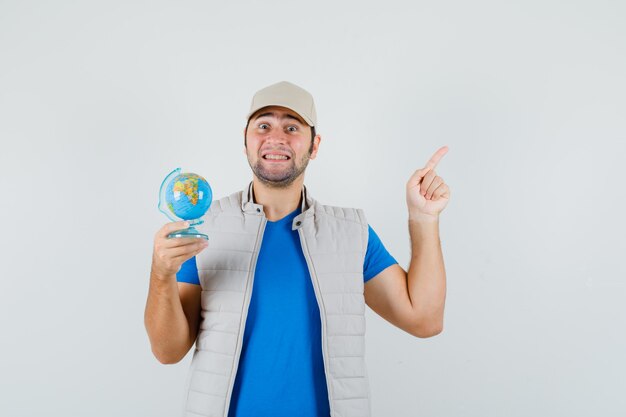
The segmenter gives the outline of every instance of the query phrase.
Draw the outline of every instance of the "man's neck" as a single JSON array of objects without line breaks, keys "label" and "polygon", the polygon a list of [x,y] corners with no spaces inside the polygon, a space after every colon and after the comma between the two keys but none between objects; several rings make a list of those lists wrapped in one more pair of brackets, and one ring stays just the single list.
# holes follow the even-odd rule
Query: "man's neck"
[{"label": "man's neck", "polygon": [[263,205],[265,215],[269,221],[278,221],[298,208],[300,203],[304,178],[302,176],[296,180],[290,185],[284,188],[273,188],[264,184],[254,176],[253,179],[253,191],[255,203]]}]

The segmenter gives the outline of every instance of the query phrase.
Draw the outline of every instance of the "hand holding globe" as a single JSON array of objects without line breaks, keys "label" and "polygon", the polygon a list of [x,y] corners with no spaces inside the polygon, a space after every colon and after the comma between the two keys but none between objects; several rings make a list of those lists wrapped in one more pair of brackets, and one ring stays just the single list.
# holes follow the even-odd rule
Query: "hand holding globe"
[{"label": "hand holding globe", "polygon": [[155,235],[154,240],[151,274],[155,278],[162,282],[176,282],[175,276],[184,262],[197,255],[208,246],[208,241],[201,238],[174,238],[168,237],[173,233],[185,228],[185,221],[166,223]]},{"label": "hand holding globe", "polygon": [[158,209],[166,215],[172,222],[166,224],[155,234],[153,251],[152,274],[159,280],[168,281],[179,271],[182,263],[199,253],[208,246],[208,236],[199,232],[193,227],[203,223],[200,218],[205,214],[212,202],[212,191],[207,181],[202,177],[193,173],[181,173],[181,169],[177,168],[166,176],[160,187]]}]

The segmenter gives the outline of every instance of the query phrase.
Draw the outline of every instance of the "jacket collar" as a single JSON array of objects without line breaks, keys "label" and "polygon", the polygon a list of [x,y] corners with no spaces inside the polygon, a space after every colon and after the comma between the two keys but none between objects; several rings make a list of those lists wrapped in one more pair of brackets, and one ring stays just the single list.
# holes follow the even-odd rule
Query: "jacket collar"
[{"label": "jacket collar", "polygon": [[[247,187],[242,191],[241,208],[244,213],[264,216],[263,205],[256,203],[254,199],[253,182],[251,181]],[[316,202],[309,194],[307,188],[303,184],[301,195],[301,213],[294,218],[294,224],[300,225],[300,222],[305,218],[312,216],[314,211],[314,207]]]}]

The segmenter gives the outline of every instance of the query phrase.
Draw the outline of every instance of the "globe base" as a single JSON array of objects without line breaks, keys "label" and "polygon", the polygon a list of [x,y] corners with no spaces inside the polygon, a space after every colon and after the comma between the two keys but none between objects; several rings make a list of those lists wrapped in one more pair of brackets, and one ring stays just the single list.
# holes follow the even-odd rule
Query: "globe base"
[{"label": "globe base", "polygon": [[199,232],[193,227],[189,227],[189,228],[173,232],[167,235],[167,238],[201,238],[207,240],[209,240],[207,235],[203,234]]}]

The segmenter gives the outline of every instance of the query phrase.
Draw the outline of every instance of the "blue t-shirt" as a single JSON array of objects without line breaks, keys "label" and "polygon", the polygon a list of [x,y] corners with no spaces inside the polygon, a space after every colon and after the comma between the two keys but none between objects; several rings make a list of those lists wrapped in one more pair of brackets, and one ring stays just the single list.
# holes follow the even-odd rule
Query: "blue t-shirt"
[{"label": "blue t-shirt", "polygon": [[[307,265],[301,247],[298,231],[291,229],[292,221],[300,212],[299,208],[280,220],[267,222],[257,262],[251,298],[245,328],[241,355],[230,404],[229,417],[290,417],[296,415],[304,417],[330,416],[327,388],[322,354],[320,313]],[[373,229],[368,226],[369,236],[363,270],[365,282],[397,262],[387,251]],[[195,256],[184,263],[177,275],[177,281],[199,284]]]}]

